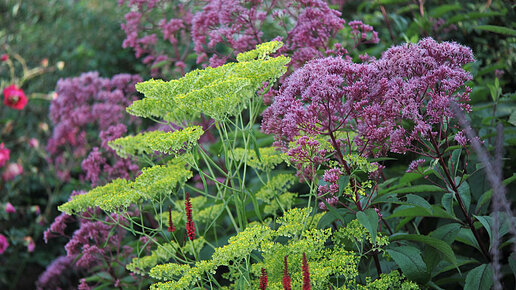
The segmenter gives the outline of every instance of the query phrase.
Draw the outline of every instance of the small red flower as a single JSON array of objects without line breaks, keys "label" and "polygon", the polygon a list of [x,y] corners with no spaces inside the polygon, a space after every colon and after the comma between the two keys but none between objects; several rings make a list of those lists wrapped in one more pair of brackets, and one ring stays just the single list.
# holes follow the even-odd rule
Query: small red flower
[{"label": "small red flower", "polygon": [[0,61],[3,62],[7,61],[9,58],[8,54],[2,54],[0,58]]},{"label": "small red flower", "polygon": [[309,269],[305,253],[303,253],[302,265],[303,279],[303,290],[311,290],[310,278],[309,273]]},{"label": "small red flower", "polygon": [[186,228],[187,234],[190,240],[194,240],[195,238],[195,226],[193,221],[192,210],[192,206],[189,193],[186,193],[185,206],[185,210],[187,218]]},{"label": "small red flower", "polygon": [[267,269],[261,268],[261,274],[259,288],[261,290],[266,290],[267,286],[268,278],[266,270]]},{"label": "small red flower", "polygon": [[285,256],[284,259],[284,272],[282,282],[284,289],[285,290],[292,290],[291,283],[291,279],[288,273],[288,264],[287,257],[289,256]]},{"label": "small red flower", "polygon": [[168,232],[172,232],[175,231],[175,226],[173,224],[171,212],[171,208],[170,205],[168,211],[169,215],[169,223]]},{"label": "small red flower", "polygon": [[19,89],[16,85],[11,85],[3,89],[4,101],[5,105],[18,110],[22,110],[25,106],[27,104],[28,100],[23,90]]}]

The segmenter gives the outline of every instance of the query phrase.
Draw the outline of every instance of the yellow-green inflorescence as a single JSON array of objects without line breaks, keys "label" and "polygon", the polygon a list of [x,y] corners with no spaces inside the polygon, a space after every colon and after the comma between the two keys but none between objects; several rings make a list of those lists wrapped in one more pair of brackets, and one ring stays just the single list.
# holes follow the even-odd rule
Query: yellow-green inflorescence
[{"label": "yellow-green inflorescence", "polygon": [[[374,281],[368,278],[367,285],[362,285],[357,281],[358,273],[358,266],[361,256],[356,252],[345,248],[344,239],[358,239],[371,240],[366,230],[355,222],[350,223],[350,230],[337,230],[340,234],[336,237],[333,229],[318,229],[317,225],[322,214],[313,215],[311,208],[296,208],[288,211],[272,225],[253,223],[238,234],[230,238],[227,245],[216,249],[210,259],[195,262],[191,264],[183,264],[169,263],[156,266],[150,270],[150,276],[163,281],[152,285],[150,289],[192,289],[202,284],[206,287],[210,288],[210,279],[220,266],[226,266],[230,270],[223,276],[230,281],[229,289],[258,289],[262,267],[267,270],[268,278],[268,284],[267,289],[283,289],[282,282],[284,263],[284,257],[288,256],[289,273],[292,279],[292,289],[301,289],[303,278],[301,266],[304,252],[308,260],[312,289],[326,289],[337,285],[343,289],[418,289],[417,284],[406,280],[403,276],[396,271],[388,274],[382,274],[380,278]],[[381,247],[388,243],[386,239],[378,235],[376,247]],[[248,274],[242,286],[242,276]]]},{"label": "yellow-green inflorescence", "polygon": [[242,148],[237,148],[230,154],[230,158],[236,161],[245,162],[249,166],[258,170],[265,171],[270,171],[279,164],[287,160],[286,154],[282,153],[273,147],[266,147],[264,148],[259,148],[260,157],[258,158],[255,150],[246,149]]},{"label": "yellow-green inflorescence", "polygon": [[280,209],[290,209],[294,203],[297,196],[297,193],[288,192],[288,190],[294,183],[296,179],[295,175],[289,174],[278,174],[270,179],[256,194],[256,198],[261,201],[265,202],[264,213],[267,214],[274,214]]},{"label": "yellow-green inflorescence", "polygon": [[177,154],[181,151],[190,149],[194,145],[195,145],[204,132],[200,126],[192,126],[181,130],[177,130],[173,132],[151,131],[139,134],[135,136],[127,136],[109,142],[109,146],[116,151],[117,154],[123,158],[144,154],[149,154],[157,151],[158,152],[169,154]]},{"label": "yellow-green inflorescence", "polygon": [[192,172],[186,168],[185,162],[177,158],[164,165],[158,165],[151,167],[142,169],[142,174],[137,177],[134,181],[129,181],[122,179],[116,179],[106,185],[97,187],[85,194],[73,196],[72,200],[58,207],[58,209],[68,214],[79,213],[83,212],[90,208],[98,207],[107,212],[113,212],[124,211],[132,204],[138,204],[147,200],[159,198],[163,195],[168,194],[178,185],[182,184],[192,177]]},{"label": "yellow-green inflorescence", "polygon": [[245,108],[264,82],[273,82],[286,72],[286,66],[291,60],[286,56],[270,57],[268,56],[282,46],[281,42],[274,41],[258,45],[255,50],[237,56],[238,62],[226,64],[215,68],[209,67],[205,69],[192,71],[180,79],[167,82],[160,80],[150,80],[136,85],[137,90],[146,96],[143,100],[136,101],[126,110],[131,114],[143,117],[154,117],[174,122],[181,122],[196,119],[201,113],[216,120],[222,120],[227,117],[237,115]]}]

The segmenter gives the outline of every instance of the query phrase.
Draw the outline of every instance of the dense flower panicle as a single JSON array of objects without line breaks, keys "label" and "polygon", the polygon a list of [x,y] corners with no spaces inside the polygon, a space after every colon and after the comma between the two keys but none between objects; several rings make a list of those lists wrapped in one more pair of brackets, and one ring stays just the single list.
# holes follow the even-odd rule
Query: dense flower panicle
[{"label": "dense flower panicle", "polygon": [[302,265],[303,279],[303,290],[311,290],[310,278],[308,262],[307,263],[306,253],[303,253]]},{"label": "dense flower panicle", "polygon": [[[409,44],[392,47],[385,52],[380,59],[360,64],[356,64],[342,57],[331,57],[310,61],[302,68],[295,71],[285,82],[271,106],[264,111],[263,116],[262,129],[267,133],[276,135],[277,144],[284,144],[293,140],[298,136],[335,136],[331,143],[335,150],[339,150],[352,139],[359,152],[366,156],[381,156],[388,152],[405,153],[416,138],[425,138],[447,119],[454,118],[447,104],[452,100],[459,101],[463,110],[470,111],[468,104],[470,89],[464,85],[472,76],[461,67],[474,60],[470,48],[448,42],[438,43],[430,38],[426,38],[415,44]],[[415,124],[409,129],[406,124]],[[359,25],[353,21],[352,25]]]},{"label": "dense flower panicle", "polygon": [[190,199],[190,194],[186,192],[185,207],[185,211],[187,220],[186,227],[187,235],[189,239],[193,241],[195,238],[195,225],[193,220],[192,209],[192,205]]},{"label": "dense flower panicle", "polygon": [[[131,118],[126,121],[125,109],[136,97],[135,84],[141,80],[140,76],[125,74],[114,75],[111,79],[101,78],[97,72],[88,72],[78,77],[59,80],[56,89],[58,97],[51,102],[50,109],[50,117],[55,127],[46,148],[50,154],[51,160],[58,169],[61,176],[66,177],[66,172],[76,165],[76,160],[80,160],[87,156],[92,147],[98,147],[83,165],[85,171],[86,179],[96,184],[99,180],[99,173],[104,172],[111,173],[109,178],[124,177],[137,168],[126,162],[114,165],[119,159],[106,147],[106,143],[124,134],[127,129],[122,123],[132,125],[137,124],[138,120]],[[88,137],[86,130],[92,126],[100,131],[100,139]],[[70,144],[73,148],[72,156],[66,155],[66,149]],[[118,167],[113,171],[112,166]],[[110,160],[114,160],[112,164]]]},{"label": "dense flower panicle", "polygon": [[67,227],[67,223],[72,221],[73,217],[65,213],[61,213],[60,215],[56,217],[54,221],[46,231],[45,229],[44,235],[44,239],[45,243],[48,243],[49,238],[56,236],[56,234],[63,236],[65,235],[64,231]]},{"label": "dense flower panicle", "polygon": [[[339,191],[339,179],[344,173],[338,168],[331,168],[333,169],[326,170],[323,176],[323,179],[327,184],[320,185],[318,189],[319,191],[318,196],[323,199],[331,206],[336,206],[338,202],[338,197],[336,196]],[[327,206],[323,201],[319,205],[321,209],[326,210]]]},{"label": "dense flower panicle", "polygon": [[378,33],[374,30],[372,26],[363,23],[360,21],[356,20],[348,23],[352,30],[351,33],[355,41],[355,47],[359,45],[360,44],[370,43],[374,43],[375,44],[379,42]]},{"label": "dense flower panicle", "polygon": [[3,92],[4,98],[4,105],[5,105],[17,110],[22,110],[28,102],[28,100],[23,90],[19,88],[15,85],[14,84],[4,88]]},{"label": "dense flower panicle", "polygon": [[6,149],[4,143],[0,143],[0,167],[3,167],[5,164],[10,158],[10,151],[7,147]]},{"label": "dense flower panicle", "polygon": [[62,278],[65,276],[65,272],[75,269],[74,264],[74,257],[66,256],[60,256],[49,265],[43,273],[39,276],[36,286],[38,290],[47,289],[58,289],[62,287],[61,282]]},{"label": "dense flower panicle", "polygon": [[265,268],[261,268],[261,272],[259,288],[261,290],[266,290],[267,288],[268,277],[267,276],[267,272]]},{"label": "dense flower panicle", "polygon": [[0,234],[0,254],[3,254],[5,251],[9,246],[9,244],[7,238],[2,234]]}]

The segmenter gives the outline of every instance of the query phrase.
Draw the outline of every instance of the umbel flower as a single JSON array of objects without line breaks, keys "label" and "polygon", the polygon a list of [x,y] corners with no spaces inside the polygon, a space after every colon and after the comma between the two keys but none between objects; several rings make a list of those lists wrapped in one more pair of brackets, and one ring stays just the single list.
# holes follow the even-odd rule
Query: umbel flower
[{"label": "umbel flower", "polygon": [[14,84],[4,88],[3,92],[4,98],[4,104],[7,106],[17,110],[22,110],[28,102],[28,100],[23,90],[22,90],[15,85]]}]

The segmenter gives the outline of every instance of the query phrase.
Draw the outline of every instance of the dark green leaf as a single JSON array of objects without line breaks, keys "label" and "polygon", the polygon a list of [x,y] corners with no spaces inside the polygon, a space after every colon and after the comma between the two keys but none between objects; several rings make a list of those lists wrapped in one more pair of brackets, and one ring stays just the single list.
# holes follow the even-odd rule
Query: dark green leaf
[{"label": "dark green leaf", "polygon": [[408,205],[409,204],[419,206],[424,208],[430,211],[432,211],[432,206],[423,198],[417,195],[409,194],[407,195],[406,196]]},{"label": "dark green leaf", "polygon": [[453,243],[461,228],[461,225],[457,223],[446,224],[448,225],[439,226],[437,229],[430,233],[430,236],[437,239],[441,240],[449,244]]},{"label": "dark green leaf", "polygon": [[441,200],[441,204],[448,214],[453,215],[454,215],[453,206],[453,193],[446,193],[442,196]]},{"label": "dark green leaf", "polygon": [[516,36],[516,30],[506,27],[502,26],[488,25],[481,25],[473,27],[475,28],[475,29],[487,31],[496,33],[501,34],[509,35],[512,36]]},{"label": "dark green leaf", "polygon": [[376,238],[377,234],[378,220],[378,215],[376,211],[372,208],[369,208],[364,211],[360,211],[356,213],[356,216],[359,222],[368,230],[371,235],[373,244],[375,243]]},{"label": "dark green leaf", "polygon": [[512,252],[508,259],[508,262],[513,274],[515,277],[516,279],[516,253]]},{"label": "dark green leaf", "polygon": [[423,243],[435,249],[441,253],[445,259],[454,265],[457,265],[457,261],[453,251],[450,246],[445,242],[436,238],[428,236],[423,235],[409,234],[396,234],[390,237],[390,241],[404,240],[408,240]]},{"label": "dark green leaf", "polygon": [[432,212],[422,207],[416,206],[395,211],[392,215],[385,218],[387,219],[398,217],[429,217],[444,218],[448,219],[457,220],[457,218],[449,214],[438,206],[432,206]]},{"label": "dark green leaf", "polygon": [[469,209],[471,201],[471,196],[469,184],[465,181],[463,181],[463,183],[458,187],[458,191],[462,200],[463,201],[467,211],[469,211]]},{"label": "dark green leaf", "polygon": [[467,274],[464,289],[471,290],[489,290],[493,283],[493,275],[492,270],[489,264],[483,264],[473,269]]},{"label": "dark green leaf", "polygon": [[408,279],[424,284],[429,278],[427,271],[426,265],[422,259],[420,250],[414,247],[410,246],[402,246],[386,250],[403,272],[407,277]]},{"label": "dark green leaf", "polygon": [[347,185],[349,184],[349,176],[345,175],[347,176],[341,175],[343,176],[340,176],[338,181],[339,187],[339,196],[342,196],[342,193]]}]

